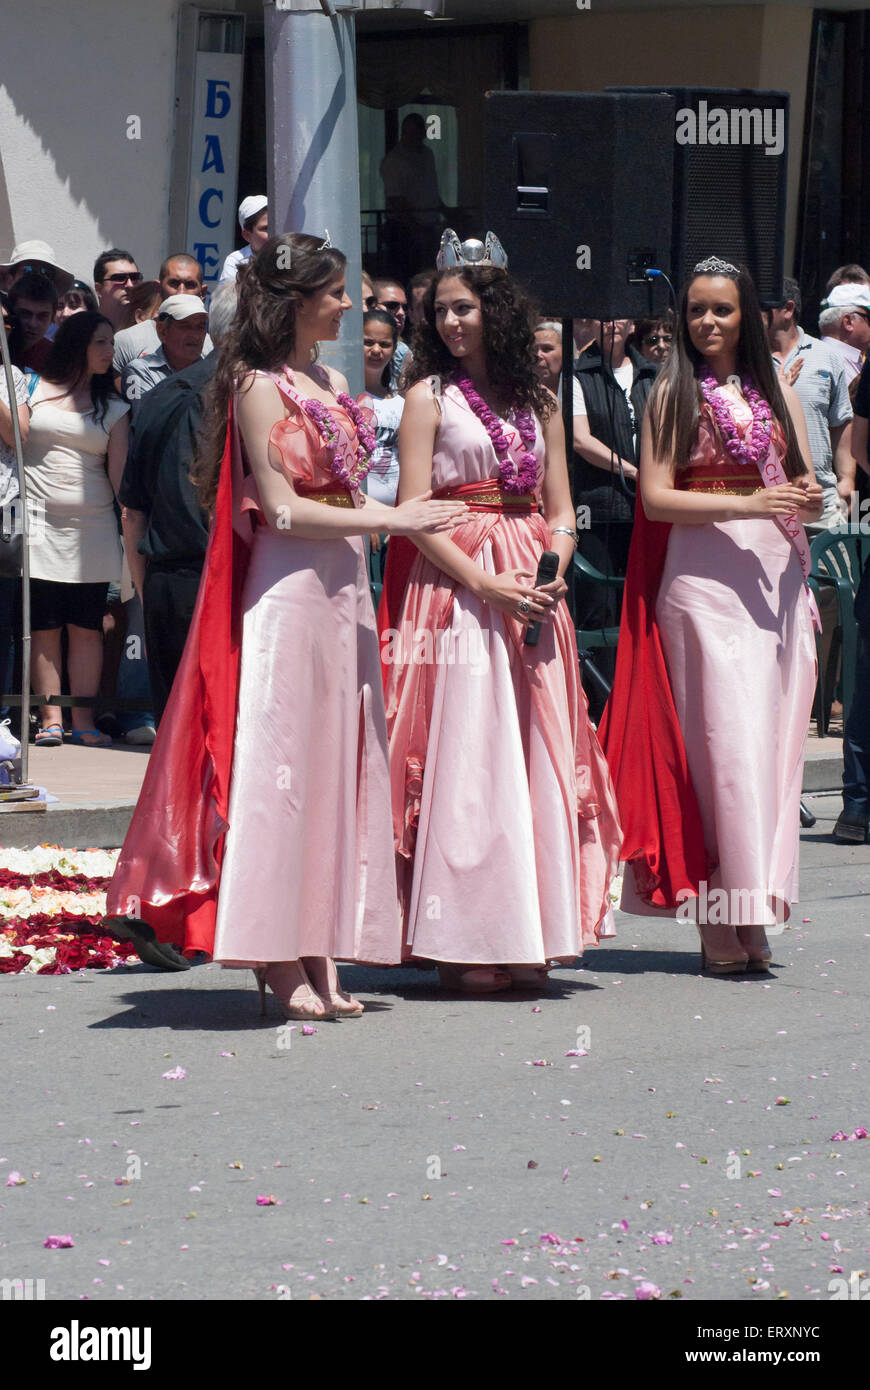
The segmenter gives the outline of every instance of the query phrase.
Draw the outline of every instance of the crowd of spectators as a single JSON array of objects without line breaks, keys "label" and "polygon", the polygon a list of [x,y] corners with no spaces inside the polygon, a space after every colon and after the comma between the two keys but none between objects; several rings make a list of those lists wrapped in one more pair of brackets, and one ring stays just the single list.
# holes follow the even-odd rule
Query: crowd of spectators
[{"label": "crowd of spectators", "polygon": [[[192,614],[209,528],[189,478],[203,411],[203,394],[215,368],[213,349],[235,312],[237,278],[270,235],[267,199],[257,194],[244,199],[237,212],[243,246],[228,256],[208,309],[200,262],[184,250],[167,256],[153,280],[145,280],[134,254],[116,246],[103,251],[93,266],[93,286],[74,278],[43,241],[24,242],[0,268],[3,317],[13,363],[14,403],[0,377],[0,686],[12,691],[20,537],[7,522],[17,492],[11,411],[18,415],[28,487],[40,515],[40,542],[30,547],[33,690],[54,696],[64,690],[85,702],[69,710],[69,735],[75,742],[106,744],[112,735],[149,743],[168,697]],[[603,576],[624,576],[635,510],[641,422],[652,385],[674,339],[671,310],[636,321],[573,319],[571,479],[582,555]],[[800,286],[786,278],[781,301],[765,310],[771,354],[799,397],[806,417],[813,466],[826,502],[817,530],[848,520],[868,486],[867,423],[870,383],[865,359],[870,342],[870,275],[857,264],[833,272],[821,304],[817,337],[803,327]],[[357,399],[371,410],[378,447],[366,486],[382,503],[395,503],[399,474],[398,437],[414,331],[436,271],[424,270],[407,281],[385,274],[362,279],[364,389]],[[535,330],[538,372],[562,403],[563,325],[559,319],[541,318]],[[575,593],[576,622],[585,629],[609,628],[619,622],[619,589],[589,584]],[[50,703],[40,706],[36,741],[59,744],[65,732],[62,709]],[[118,710],[93,719],[91,703],[98,694],[117,698]],[[602,687],[598,680],[587,689],[594,715],[601,713]],[[595,658],[606,683],[612,672],[612,651]]]}]

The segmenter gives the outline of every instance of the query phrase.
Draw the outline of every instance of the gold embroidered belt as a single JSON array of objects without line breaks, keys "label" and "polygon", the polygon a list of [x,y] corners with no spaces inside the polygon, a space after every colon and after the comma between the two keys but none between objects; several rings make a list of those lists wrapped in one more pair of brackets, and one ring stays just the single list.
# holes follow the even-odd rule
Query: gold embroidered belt
[{"label": "gold embroidered belt", "polygon": [[533,494],[520,494],[509,493],[497,487],[482,485],[478,487],[466,485],[438,489],[433,495],[435,499],[459,500],[471,508],[529,514],[537,510],[537,500]]},{"label": "gold embroidered belt", "polygon": [[320,492],[299,492],[299,496],[308,500],[312,500],[329,506],[345,508],[354,508],[355,504],[352,495],[347,491],[322,491]]},{"label": "gold embroidered belt", "polygon": [[701,493],[713,495],[753,495],[763,490],[763,485],[754,485],[747,482],[731,486],[721,485],[712,480],[698,480],[688,483],[682,490],[697,493]]}]

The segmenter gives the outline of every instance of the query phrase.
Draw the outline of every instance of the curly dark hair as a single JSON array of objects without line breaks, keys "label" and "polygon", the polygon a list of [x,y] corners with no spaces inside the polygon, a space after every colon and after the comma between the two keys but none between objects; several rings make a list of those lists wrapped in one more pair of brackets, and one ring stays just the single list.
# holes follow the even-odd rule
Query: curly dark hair
[{"label": "curly dark hair", "polygon": [[206,393],[204,416],[206,423],[190,475],[207,512],[214,506],[224,448],[229,404],[238,382],[250,370],[280,371],[294,352],[296,335],[296,309],[305,297],[325,288],[345,269],[346,257],[335,248],[319,249],[323,239],[306,234],[286,233],[271,237],[249,263],[238,270],[238,311],[221,343],[218,367]]},{"label": "curly dark hair", "polygon": [[483,339],[489,383],[495,395],[516,409],[531,409],[545,422],[556,408],[555,401],[537,375],[534,326],[539,316],[524,290],[504,271],[498,268],[461,266],[442,270],[432,282],[422,301],[423,317],[415,328],[411,343],[413,360],[408,369],[409,386],[431,375],[449,378],[455,374],[459,364],[442,340],[436,327],[435,302],[439,285],[446,279],[458,278],[480,299],[483,318]]},{"label": "curly dark hair", "polygon": [[[86,372],[88,348],[99,327],[104,324],[114,333],[113,324],[99,312],[85,311],[67,318],[59,326],[41,374],[43,379],[52,384],[68,387],[79,381]],[[118,398],[114,388],[114,372],[112,367],[106,373],[90,376],[90,391],[96,423],[103,425],[109,402]]]}]

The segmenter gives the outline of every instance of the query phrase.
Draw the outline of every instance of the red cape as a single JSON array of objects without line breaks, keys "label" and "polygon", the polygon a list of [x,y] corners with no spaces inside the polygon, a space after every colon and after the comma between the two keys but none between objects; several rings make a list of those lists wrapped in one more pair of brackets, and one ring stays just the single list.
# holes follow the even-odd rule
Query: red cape
[{"label": "red cape", "polygon": [[140,795],[107,895],[107,914],[140,916],[153,927],[159,942],[170,942],[187,953],[212,952],[220,869],[226,829],[238,691],[241,627],[241,595],[250,553],[251,522],[242,510],[241,458],[237,447],[231,407],[221,468],[214,520],[194,614],[182,658],[152,751]]},{"label": "red cape", "polygon": [[655,607],[666,554],[670,523],[649,522],[638,498],[626,576],[614,685],[597,733],[611,770],[623,833],[622,859],[631,862],[639,898],[655,908],[676,908],[678,894],[697,896],[699,882],[709,876],[698,801],[692,783],[655,616]]}]

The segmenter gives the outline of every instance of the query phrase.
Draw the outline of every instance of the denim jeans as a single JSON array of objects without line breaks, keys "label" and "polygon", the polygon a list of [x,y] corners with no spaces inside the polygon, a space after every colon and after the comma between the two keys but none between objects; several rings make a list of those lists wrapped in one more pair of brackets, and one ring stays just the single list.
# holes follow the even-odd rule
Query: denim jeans
[{"label": "denim jeans", "polygon": [[870,638],[859,633],[855,693],[844,727],[844,754],[843,793],[844,811],[866,816],[870,815]]},{"label": "denim jeans", "polygon": [[[118,674],[116,692],[119,699],[152,699],[145,649],[144,622],[141,600],[135,595],[124,603],[126,621],[126,634]],[[116,713],[123,734],[147,724],[154,725],[154,716],[150,710],[131,710],[119,709]]]}]

